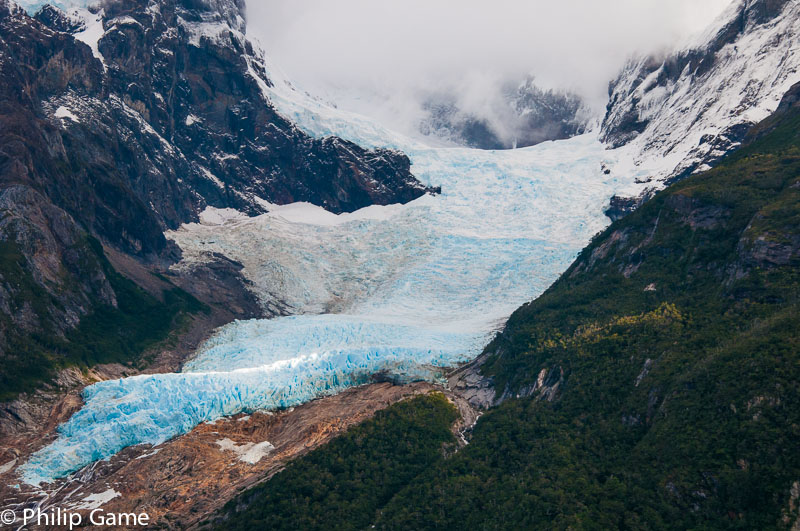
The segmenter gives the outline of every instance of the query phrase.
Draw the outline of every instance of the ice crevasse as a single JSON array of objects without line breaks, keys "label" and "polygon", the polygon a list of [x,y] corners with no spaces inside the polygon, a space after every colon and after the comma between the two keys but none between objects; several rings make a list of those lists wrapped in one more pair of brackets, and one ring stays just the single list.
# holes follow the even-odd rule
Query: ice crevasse
[{"label": "ice crevasse", "polygon": [[438,379],[443,369],[474,358],[515,308],[542,293],[559,275],[594,234],[608,225],[602,209],[614,193],[636,194],[635,175],[605,175],[600,165],[612,156],[592,134],[518,150],[486,151],[458,148],[432,148],[386,130],[368,119],[323,105],[277,82],[275,88],[263,87],[276,108],[313,136],[337,135],[363,145],[398,148],[410,156],[414,173],[423,183],[442,186],[442,195],[426,196],[408,204],[369,208],[339,217],[307,204],[275,207],[267,214],[250,218],[235,212],[208,209],[198,222],[167,234],[182,247],[184,260],[175,267],[188,267],[215,251],[244,264],[243,274],[251,281],[265,305],[276,299],[286,302],[296,315],[274,319],[235,322],[219,329],[180,373],[145,375],[94,384],[84,391],[85,406],[60,428],[57,440],[33,455],[21,469],[24,482],[41,485],[135,444],[160,444],[202,423],[242,412],[288,407],[368,382],[372,374],[384,373],[400,380]]}]

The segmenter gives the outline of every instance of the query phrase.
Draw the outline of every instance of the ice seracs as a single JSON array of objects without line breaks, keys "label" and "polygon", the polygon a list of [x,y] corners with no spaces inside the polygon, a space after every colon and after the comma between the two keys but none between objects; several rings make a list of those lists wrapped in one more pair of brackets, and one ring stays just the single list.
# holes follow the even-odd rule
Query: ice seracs
[{"label": "ice seracs", "polygon": [[[95,384],[83,391],[85,406],[60,428],[58,440],[32,456],[22,469],[24,482],[39,484],[67,474],[89,463],[110,457],[124,447],[144,443],[157,445],[202,423],[243,412],[287,408],[368,382],[375,373],[393,375],[399,380],[435,379],[441,372],[436,369],[467,358],[476,347],[475,338],[468,334],[428,331],[385,323],[364,323],[362,318],[329,314],[318,316],[301,316],[282,318],[271,322],[255,321],[235,323],[223,328],[183,373],[139,376]],[[263,338],[259,335],[264,327],[272,329]]]}]

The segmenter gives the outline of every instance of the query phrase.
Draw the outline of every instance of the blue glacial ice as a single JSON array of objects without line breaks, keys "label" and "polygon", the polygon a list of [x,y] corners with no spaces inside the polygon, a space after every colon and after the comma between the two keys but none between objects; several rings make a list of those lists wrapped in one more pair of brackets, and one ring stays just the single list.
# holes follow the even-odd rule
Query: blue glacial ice
[{"label": "blue glacial ice", "polygon": [[106,458],[127,446],[143,443],[158,444],[190,430],[198,424],[242,412],[290,407],[367,382],[372,374],[384,372],[402,380],[436,379],[440,368],[465,359],[476,347],[476,337],[466,334],[439,332],[339,315],[289,317],[270,321],[238,322],[223,328],[206,346],[200,355],[181,373],[138,376],[95,384],[86,389],[83,396],[87,405],[59,429],[59,437],[54,443],[32,457],[25,466],[25,481],[35,483],[68,473],[94,461]]},{"label": "blue glacial ice", "polygon": [[605,175],[600,166],[612,156],[592,134],[519,150],[497,151],[429,147],[386,130],[367,119],[322,105],[276,83],[277,89],[264,88],[277,108],[313,136],[336,134],[366,146],[398,147],[410,155],[415,175],[424,182],[443,186],[441,195],[424,197],[408,204],[369,208],[339,217],[309,205],[274,206],[269,213],[251,219],[234,211],[208,209],[198,222],[166,234],[182,247],[184,259],[176,268],[189,267],[218,252],[240,262],[266,308],[275,299],[286,302],[296,316],[233,323],[217,330],[180,373],[139,376],[98,383],[84,390],[85,406],[60,428],[58,440],[34,454],[21,470],[27,484],[48,482],[135,444],[159,444],[202,423],[241,412],[288,407],[365,383],[375,373],[386,373],[403,380],[437,380],[442,369],[472,359],[516,307],[545,291],[593,235],[608,224],[602,208],[613,193],[635,193],[632,176]]},{"label": "blue glacial ice", "polygon": [[99,0],[12,0],[17,4],[24,9],[25,9],[28,14],[32,15],[39,11],[44,6],[48,4],[52,5],[66,11],[73,8],[85,8],[89,6],[101,4]]}]

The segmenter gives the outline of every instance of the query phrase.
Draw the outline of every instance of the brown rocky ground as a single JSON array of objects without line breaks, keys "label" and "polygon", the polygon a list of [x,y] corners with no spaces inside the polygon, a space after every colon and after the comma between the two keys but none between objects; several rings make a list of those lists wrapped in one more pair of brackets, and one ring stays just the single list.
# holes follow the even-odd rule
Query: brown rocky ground
[{"label": "brown rocky ground", "polygon": [[[24,507],[39,507],[45,514],[57,508],[81,513],[87,522],[90,510],[101,507],[104,513],[147,513],[152,527],[172,529],[195,528],[237,493],[272,476],[289,461],[327,442],[350,426],[368,418],[377,411],[405,398],[440,388],[424,382],[401,386],[388,383],[377,383],[352,389],[335,396],[319,399],[290,410],[272,413],[260,412],[249,415],[240,415],[200,425],[189,433],[155,447],[145,445],[128,448],[107,462],[96,463],[70,478],[37,492],[23,485],[19,490],[5,484],[17,484],[12,470],[0,475],[0,497],[3,501],[1,509],[12,508],[20,515]],[[460,433],[475,422],[475,411],[463,400],[448,393],[462,413],[462,419],[453,427]],[[74,404],[66,399],[53,410],[48,426],[55,425]]]},{"label": "brown rocky ground", "polygon": [[[319,399],[293,409],[273,413],[261,412],[224,419],[200,425],[190,432],[153,448],[147,445],[128,448],[108,461],[98,462],[42,490],[19,484],[16,469],[33,453],[55,439],[57,427],[82,407],[81,392],[85,387],[99,381],[146,373],[176,372],[214,329],[236,319],[254,314],[258,310],[240,293],[246,289],[236,278],[236,265],[223,264],[200,282],[194,276],[169,278],[183,287],[208,285],[208,293],[192,290],[212,309],[209,314],[198,314],[182,329],[145,357],[153,360],[146,368],[114,364],[97,366],[85,372],[75,369],[63,370],[56,381],[35,392],[0,406],[0,512],[10,508],[21,514],[23,509],[38,507],[45,513],[58,509],[79,513],[87,523],[89,511],[100,507],[104,513],[145,513],[150,515],[150,528],[182,529],[196,527],[240,491],[270,477],[291,460],[327,442],[349,427],[370,417],[377,411],[407,397],[441,388],[427,383],[400,385],[384,382],[358,387],[335,396]],[[171,285],[152,274],[138,262],[107,248],[107,255],[117,269],[156,297]],[[452,428],[463,445],[478,414],[462,396],[469,396],[461,384],[456,386],[457,394],[445,392],[461,411],[461,417]],[[229,299],[248,305],[244,309],[230,308]]]}]

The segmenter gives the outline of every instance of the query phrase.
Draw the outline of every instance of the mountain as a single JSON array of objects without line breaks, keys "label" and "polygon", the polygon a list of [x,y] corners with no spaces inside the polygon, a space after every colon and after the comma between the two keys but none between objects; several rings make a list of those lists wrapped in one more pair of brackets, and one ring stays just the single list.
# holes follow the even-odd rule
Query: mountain
[{"label": "mountain", "polygon": [[464,146],[481,149],[505,149],[529,147],[546,141],[564,139],[583,133],[587,125],[589,113],[582,99],[578,96],[567,91],[545,90],[539,88],[532,77],[519,84],[506,85],[493,103],[479,113],[463,109],[455,97],[445,94],[430,96],[422,106],[427,114],[418,127],[424,135],[436,137]]},{"label": "mountain", "polygon": [[[631,65],[613,87],[602,145],[595,133],[521,150],[438,149],[414,141],[291,89],[245,35],[243,3],[230,0],[110,1],[96,8],[40,9],[33,16],[0,0],[0,327],[3,342],[0,400],[10,399],[57,376],[55,386],[0,405],[0,508],[149,510],[157,526],[403,528],[799,528],[800,466],[798,459],[798,317],[800,112],[794,51],[795,2],[740,1],[709,34],[650,69]],[[628,200],[609,229],[602,205],[612,193],[640,192],[648,179],[664,191]],[[709,133],[746,126],[727,146],[719,133],[699,175],[685,175]],[[445,186],[446,193],[411,204],[335,216],[363,205],[402,202],[434,191],[409,174],[411,159],[420,180]],[[516,92],[520,108],[570,109],[532,86]],[[676,59],[693,54],[676,78],[648,91]],[[391,407],[350,432],[349,428],[404,397],[423,395]],[[742,97],[742,79],[764,89]],[[746,61],[730,50],[748,44]],[[444,369],[480,357],[448,375]]]},{"label": "mountain", "polygon": [[[743,136],[744,146],[722,160],[716,168],[675,183],[598,235],[546,294],[517,310],[477,363],[451,379],[451,387],[460,392],[471,386],[486,392],[480,378],[496,391],[494,405],[476,422],[467,445],[453,453],[453,438],[441,436],[449,405],[434,406],[434,398],[397,405],[385,414],[396,417],[402,437],[381,428],[384,417],[370,420],[335,443],[312,452],[265,482],[230,501],[214,520],[218,529],[241,529],[253,522],[268,522],[277,530],[304,521],[309,528],[324,528],[334,521],[339,528],[418,529],[596,528],[657,529],[800,529],[800,456],[795,451],[800,415],[795,405],[800,399],[800,115],[797,86],[785,98],[775,114]],[[361,479],[378,458],[381,470],[397,471],[377,490]],[[339,512],[344,503],[356,510]]]},{"label": "mountain", "polygon": [[[164,231],[195,220],[206,207],[231,208],[250,214],[264,213],[273,204],[307,201],[335,212],[350,212],[369,205],[407,202],[431,191],[412,177],[408,157],[394,150],[367,150],[339,138],[312,139],[273,110],[263,91],[270,83],[252,43],[246,39],[243,0],[166,0],[108,1],[95,8],[77,8],[67,13],[47,5],[32,17],[13,2],[2,0],[0,6],[0,199],[3,210],[0,237],[4,250],[0,273],[0,358],[12,369],[4,373],[1,394],[19,390],[44,377],[52,367],[85,362],[70,355],[71,334],[90,316],[117,310],[122,324],[143,301],[163,308],[162,322],[168,323],[195,305],[187,291],[241,317],[265,313],[244,289],[238,265],[222,259],[194,273],[216,289],[190,279],[155,279],[149,272],[162,272],[181,255],[164,237]],[[123,262],[141,286],[112,281]],[[179,294],[183,304],[163,306],[166,292]],[[140,344],[150,345],[174,327],[164,327]],[[137,347],[119,360],[136,358]],[[132,297],[121,301],[123,291]]]},{"label": "mountain", "polygon": [[800,4],[793,0],[736,0],[705,33],[697,36],[676,52],[660,56],[639,57],[630,61],[610,85],[607,111],[601,127],[601,139],[611,147],[621,149],[623,162],[614,171],[630,171],[632,167],[652,168],[652,179],[661,186],[696,172],[708,169],[741,143],[748,130],[773,112],[789,88],[800,79]]}]

